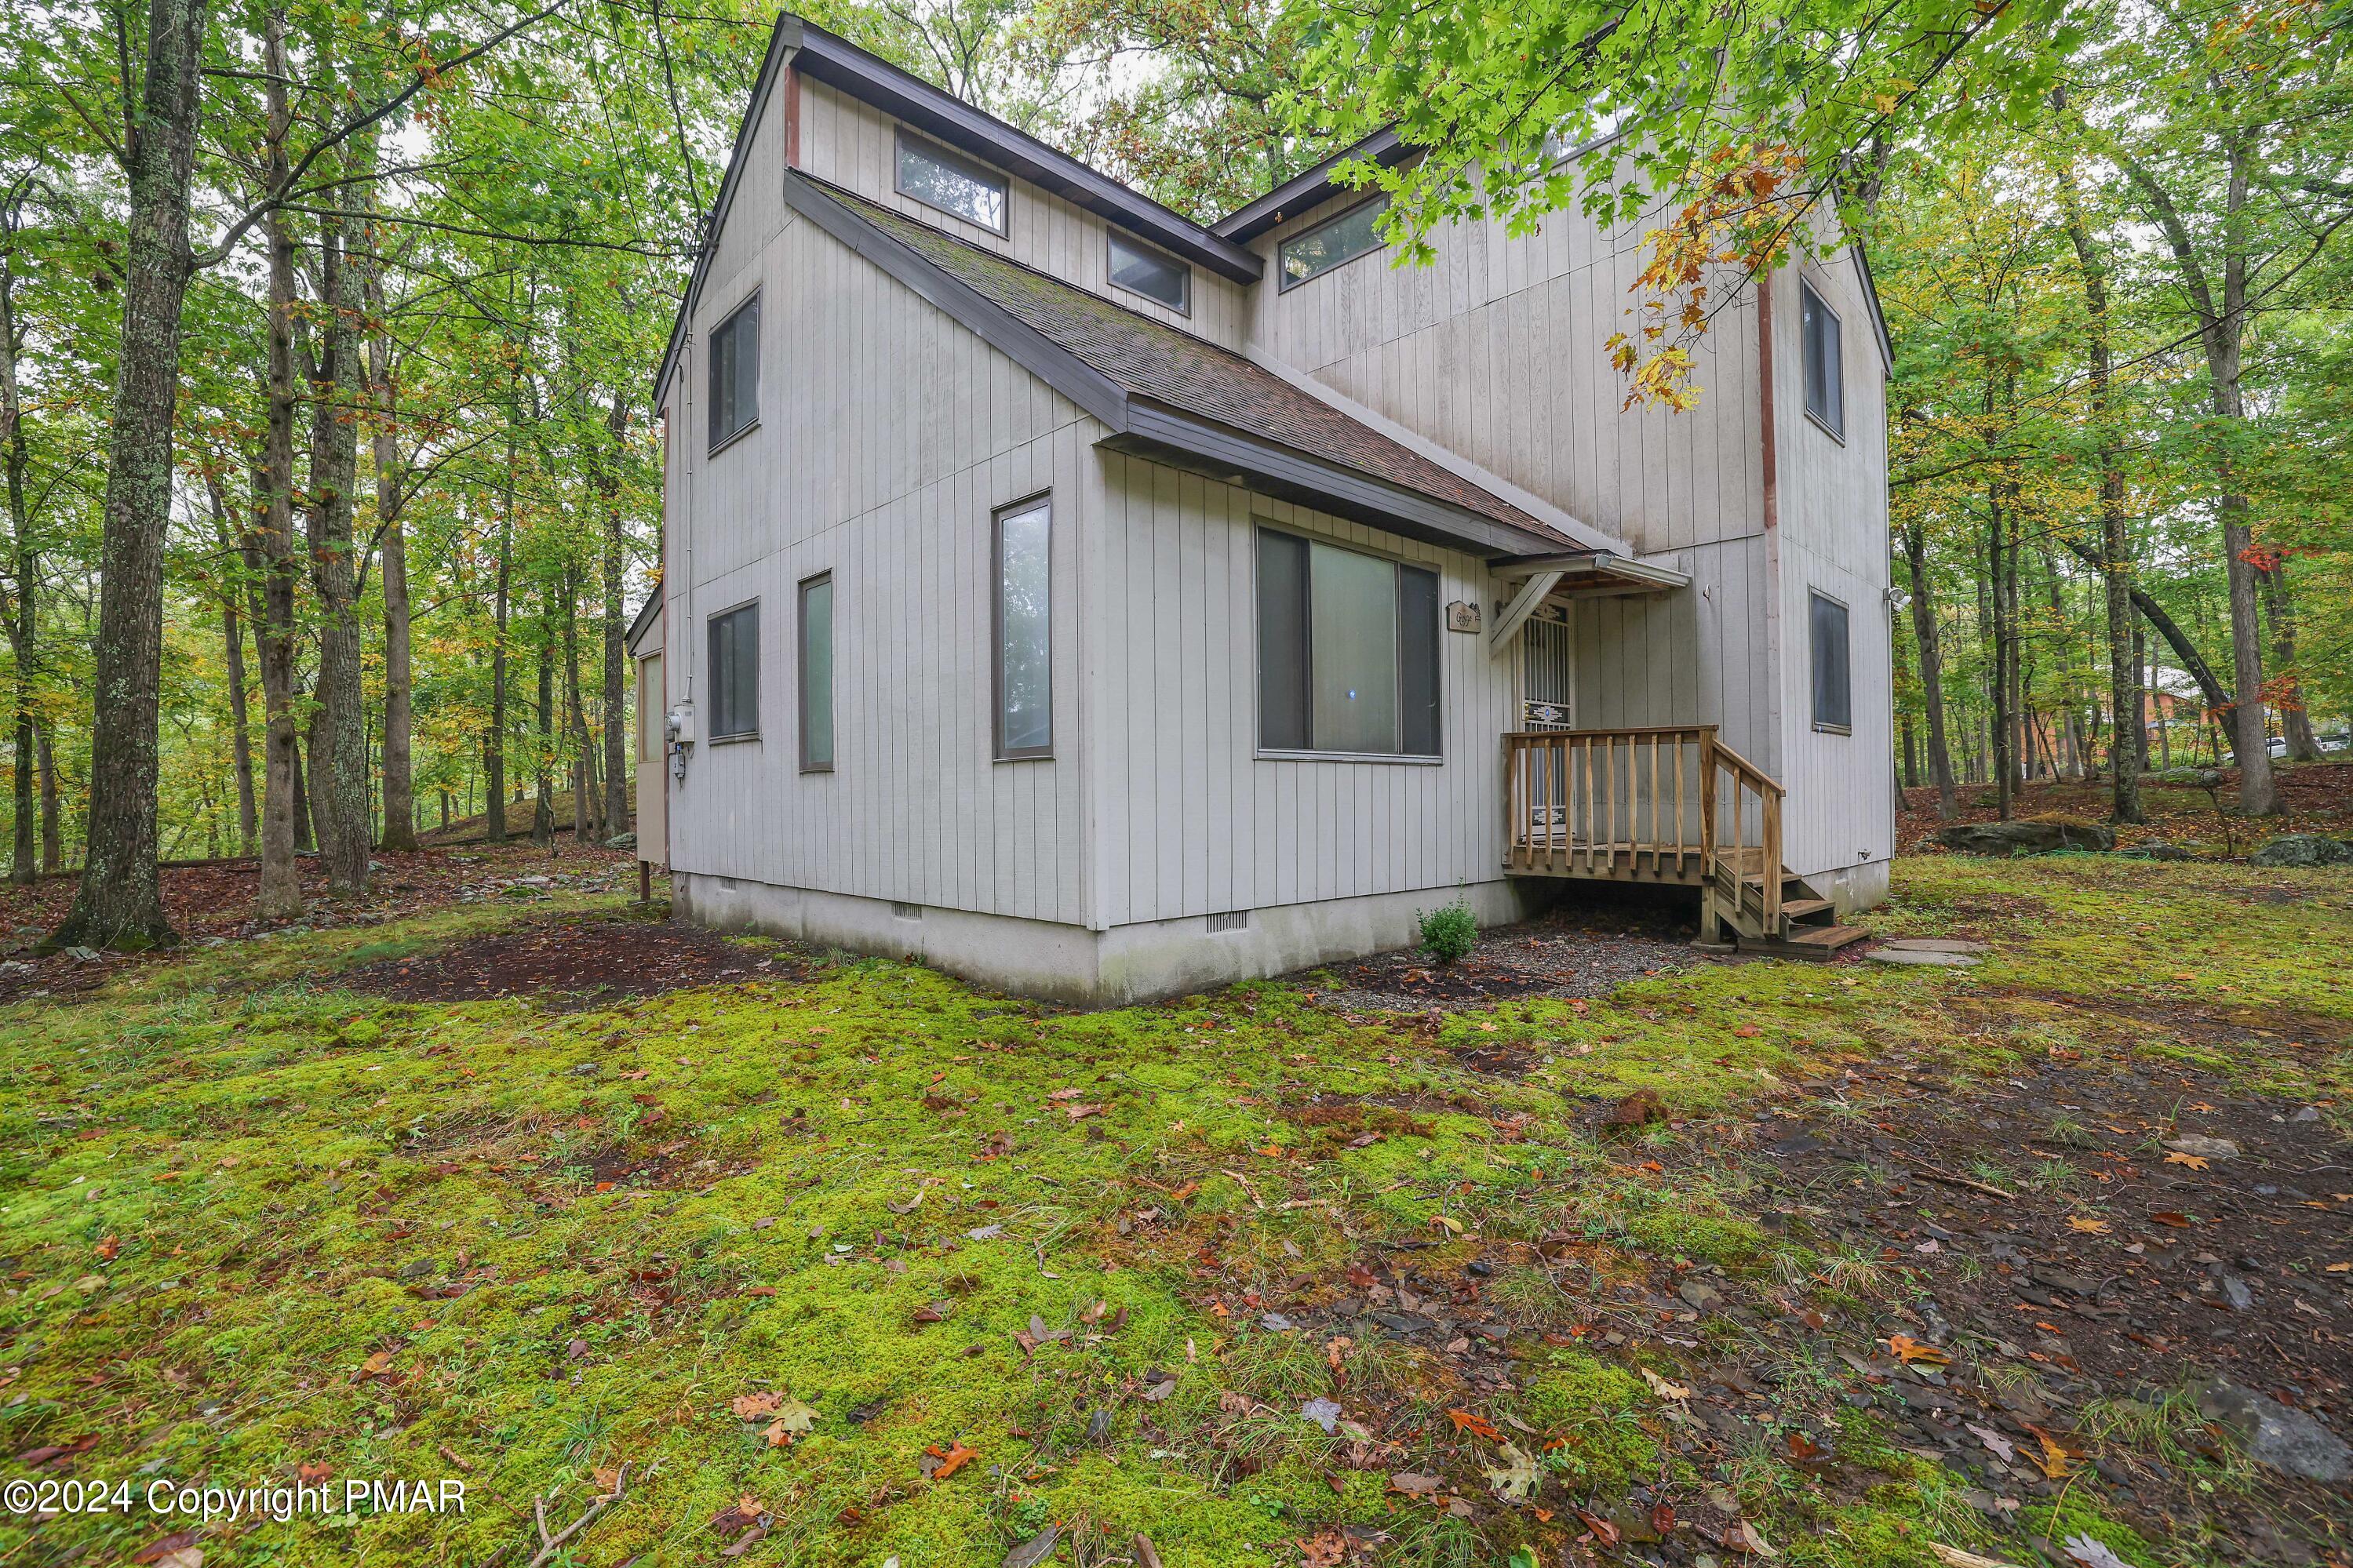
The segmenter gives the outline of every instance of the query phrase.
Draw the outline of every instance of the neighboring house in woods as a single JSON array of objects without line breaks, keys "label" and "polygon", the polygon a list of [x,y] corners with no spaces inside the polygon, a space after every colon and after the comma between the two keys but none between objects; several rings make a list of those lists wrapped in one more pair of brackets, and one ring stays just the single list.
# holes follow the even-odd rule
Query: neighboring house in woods
[{"label": "neighboring house in woods", "polygon": [[1479,222],[1436,234],[1436,266],[1392,268],[1372,225],[1379,207],[1318,168],[1207,228],[792,16],[776,26],[656,390],[665,426],[667,553],[659,600],[632,637],[648,681],[639,711],[670,717],[670,752],[643,752],[646,854],[668,859],[677,908],[694,920],[921,959],[1008,989],[1090,1002],[1159,994],[1409,943],[1418,913],[1463,896],[1483,922],[1519,915],[1564,878],[1694,886],[1710,932],[1793,952],[1828,952],[1851,933],[1820,922],[1883,895],[1892,847],[1891,695],[1883,405],[1887,351],[1865,268],[1852,249],[1802,257],[1720,314],[1699,356],[1697,412],[1629,411],[1604,343],[1628,310],[1640,239],[1564,212],[1529,238]]}]

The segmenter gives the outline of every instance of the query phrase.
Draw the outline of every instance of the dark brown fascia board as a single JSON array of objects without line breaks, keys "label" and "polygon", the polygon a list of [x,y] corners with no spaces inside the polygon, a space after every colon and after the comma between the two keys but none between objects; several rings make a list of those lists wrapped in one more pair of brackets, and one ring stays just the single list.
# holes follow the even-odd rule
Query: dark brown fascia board
[{"label": "dark brown fascia board", "polygon": [[1894,362],[1892,341],[1864,243],[1859,233],[1849,237],[1862,286],[1862,290],[1883,359],[1884,374],[1892,375]]},{"label": "dark brown fascia board", "polygon": [[715,247],[717,238],[744,172],[748,142],[764,111],[772,87],[802,43],[802,26],[798,18],[787,11],[778,16],[744,115],[739,124],[722,184],[702,232],[697,256],[674,320],[673,329],[652,386],[653,406],[658,414],[663,407],[665,391],[677,361]]},{"label": "dark brown fascia board", "polygon": [[783,193],[789,206],[1072,401],[1113,433],[1099,444],[1323,510],[1427,542],[1484,555],[1526,552],[1554,541],[1350,468],[1138,397],[923,256],[863,218],[807,176],[787,174]]},{"label": "dark brown fascia board", "polygon": [[1362,157],[1386,167],[1401,162],[1412,152],[1392,129],[1383,129],[1339,152],[1209,226],[1209,232],[1244,246],[1284,220],[1322,202],[1341,189],[1332,178],[1333,170],[1342,162]]},{"label": "dark brown fascia board", "polygon": [[800,51],[795,68],[997,168],[1001,168],[1148,239],[1164,249],[1242,284],[1257,281],[1263,273],[1263,262],[1246,247],[1182,216],[1133,189],[824,29],[800,21]]}]

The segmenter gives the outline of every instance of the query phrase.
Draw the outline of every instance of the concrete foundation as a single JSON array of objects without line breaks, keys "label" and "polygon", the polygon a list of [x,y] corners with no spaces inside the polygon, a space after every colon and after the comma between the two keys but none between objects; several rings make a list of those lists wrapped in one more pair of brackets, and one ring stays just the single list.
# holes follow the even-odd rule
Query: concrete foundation
[{"label": "concrete foundation", "polygon": [[884,900],[699,873],[672,871],[672,904],[681,917],[718,929],[752,931],[860,952],[914,960],[997,990],[1080,1005],[1113,1005],[1199,991],[1407,946],[1418,939],[1418,915],[1462,897],[1482,927],[1525,919],[1549,898],[1551,889],[1523,880],[1504,880],[1132,924],[1097,931],[1083,927]]}]

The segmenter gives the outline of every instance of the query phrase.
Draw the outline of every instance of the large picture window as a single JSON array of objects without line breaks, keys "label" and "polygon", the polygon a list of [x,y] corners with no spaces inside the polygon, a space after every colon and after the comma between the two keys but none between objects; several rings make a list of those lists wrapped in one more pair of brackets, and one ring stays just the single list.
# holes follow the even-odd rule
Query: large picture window
[{"label": "large picture window", "polygon": [[1008,184],[1002,175],[902,131],[897,139],[895,188],[902,194],[935,209],[1001,235],[1007,234]]},{"label": "large picture window", "polygon": [[709,656],[708,661],[709,732],[713,742],[755,736],[758,731],[759,606],[755,601],[710,617],[708,625]]},{"label": "large picture window", "polygon": [[1434,756],[1440,754],[1439,585],[1435,572],[1270,529],[1258,533],[1258,598],[1261,748],[1268,751]]},{"label": "large picture window", "polygon": [[800,767],[807,772],[831,771],[835,753],[833,691],[834,654],[833,587],[829,573],[807,579],[799,585],[798,700]]},{"label": "large picture window", "polygon": [[1281,287],[1285,289],[1383,247],[1377,225],[1386,207],[1386,198],[1375,198],[1338,215],[1282,243],[1280,253]]},{"label": "large picture window", "polygon": [[1845,605],[1819,593],[1810,593],[1810,626],[1811,654],[1812,722],[1817,729],[1846,732],[1852,730],[1852,700],[1849,611]]},{"label": "large picture window", "polygon": [[1842,353],[1841,320],[1811,288],[1800,280],[1801,327],[1806,411],[1834,435],[1843,437]]},{"label": "large picture window", "polygon": [[712,332],[709,348],[710,446],[714,448],[753,425],[757,419],[760,301],[756,293]]},{"label": "large picture window", "polygon": [[996,755],[1001,760],[1048,756],[1052,748],[1050,570],[1050,508],[1043,498],[998,512],[994,522]]}]

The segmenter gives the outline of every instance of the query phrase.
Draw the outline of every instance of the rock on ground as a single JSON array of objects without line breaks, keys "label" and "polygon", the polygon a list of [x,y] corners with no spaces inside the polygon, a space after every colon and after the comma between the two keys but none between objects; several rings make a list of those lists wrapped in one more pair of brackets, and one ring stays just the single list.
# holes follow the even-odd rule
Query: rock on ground
[{"label": "rock on ground", "polygon": [[1947,847],[1967,853],[1991,855],[2037,854],[2066,849],[2106,851],[2115,848],[2115,833],[2104,825],[2063,819],[2039,819],[1952,826],[1939,830],[1936,839]]},{"label": "rock on ground", "polygon": [[2209,1378],[2194,1391],[2200,1413],[2233,1432],[2251,1458],[2273,1469],[2332,1486],[2353,1479],[2353,1447],[2307,1413],[2293,1409],[2220,1376]]},{"label": "rock on ground", "polygon": [[2353,844],[2312,834],[2297,834],[2274,838],[2263,846],[2253,857],[2253,865],[2274,868],[2310,868],[2353,864]]}]

